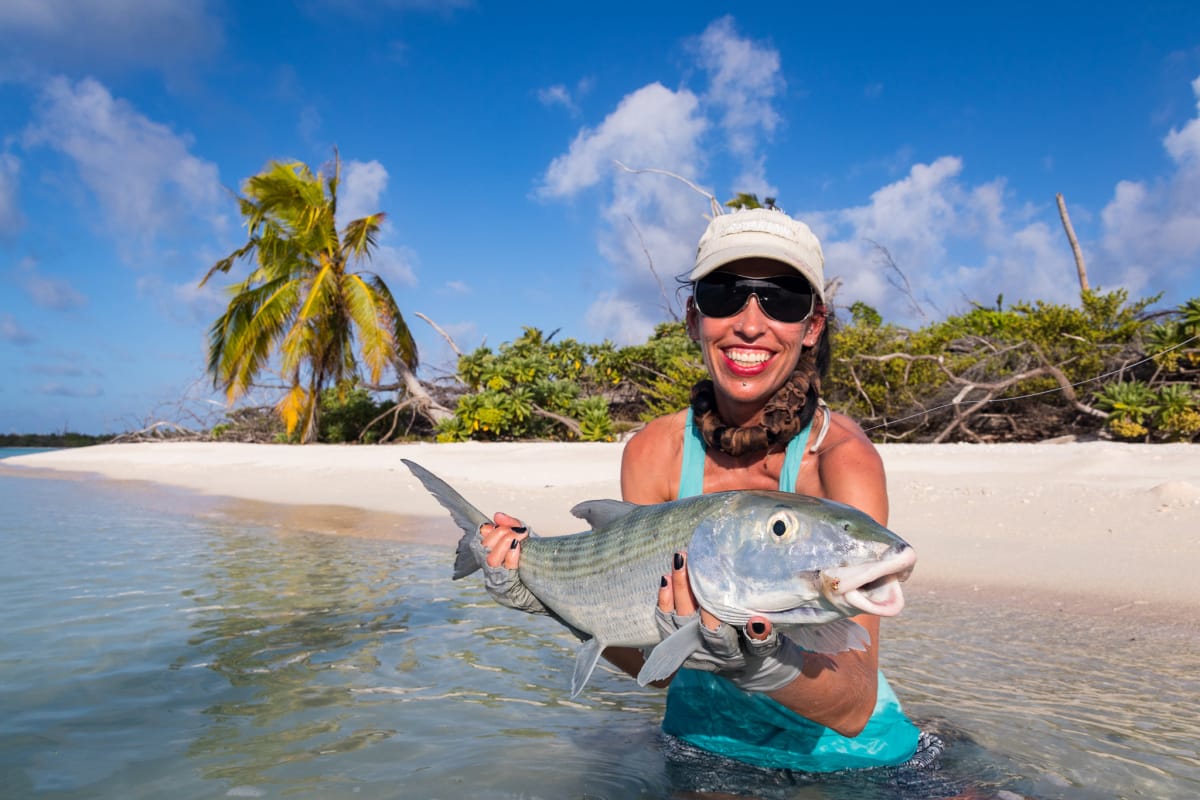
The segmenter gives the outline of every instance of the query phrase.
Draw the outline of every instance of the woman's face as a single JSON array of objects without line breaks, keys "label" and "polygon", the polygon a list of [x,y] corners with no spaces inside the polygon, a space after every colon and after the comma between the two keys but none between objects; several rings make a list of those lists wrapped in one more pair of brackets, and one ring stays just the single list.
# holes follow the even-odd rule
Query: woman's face
[{"label": "woman's face", "polygon": [[[727,423],[745,425],[790,377],[804,348],[815,346],[824,327],[824,316],[816,312],[803,321],[791,323],[779,322],[764,313],[756,296],[752,295],[740,311],[729,317],[708,317],[699,312],[693,301],[689,300],[687,312],[688,332],[700,345],[706,366],[713,380],[721,413]],[[765,259],[746,259],[723,267],[720,271],[755,278],[797,275],[789,266]]]}]

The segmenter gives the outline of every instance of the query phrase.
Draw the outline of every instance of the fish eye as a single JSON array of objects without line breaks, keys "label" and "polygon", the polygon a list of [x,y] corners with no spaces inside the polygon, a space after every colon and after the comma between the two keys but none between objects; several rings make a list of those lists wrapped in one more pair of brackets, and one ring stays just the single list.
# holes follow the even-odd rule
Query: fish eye
[{"label": "fish eye", "polygon": [[767,528],[773,535],[777,539],[782,539],[790,537],[796,530],[798,526],[793,515],[786,511],[778,511],[767,520]]}]

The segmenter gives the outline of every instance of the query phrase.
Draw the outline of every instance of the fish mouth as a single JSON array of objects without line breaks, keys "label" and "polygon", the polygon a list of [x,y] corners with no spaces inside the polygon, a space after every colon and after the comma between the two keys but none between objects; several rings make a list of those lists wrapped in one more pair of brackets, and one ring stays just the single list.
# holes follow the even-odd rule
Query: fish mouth
[{"label": "fish mouth", "polygon": [[897,616],[904,608],[904,599],[901,583],[909,577],[916,562],[916,554],[911,546],[906,546],[884,561],[866,564],[837,567],[822,572],[821,583],[826,597],[838,606],[849,606],[858,611],[879,616]]}]

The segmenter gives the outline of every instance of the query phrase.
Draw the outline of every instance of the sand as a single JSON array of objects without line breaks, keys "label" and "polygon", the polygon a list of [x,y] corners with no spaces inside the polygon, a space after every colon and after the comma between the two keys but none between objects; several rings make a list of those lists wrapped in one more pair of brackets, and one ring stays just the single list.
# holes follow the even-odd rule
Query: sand
[{"label": "sand", "polygon": [[[920,561],[908,585],[908,593],[963,593],[994,601],[1109,615],[1136,615],[1196,624],[1200,612],[1200,445],[1137,445],[1105,442],[969,445],[885,445],[880,448],[888,472],[891,503],[890,527],[916,547]],[[486,513],[501,509],[520,517],[543,535],[578,531],[582,525],[568,514],[570,506],[584,499],[619,496],[620,444],[517,443],[413,444],[374,447],[158,443],[107,445],[5,458],[2,469],[46,477],[86,472],[107,479],[149,481],[205,494],[280,506],[245,505],[246,512],[337,532],[454,544],[458,534],[447,515],[400,464],[403,457],[417,461],[444,478]]]}]

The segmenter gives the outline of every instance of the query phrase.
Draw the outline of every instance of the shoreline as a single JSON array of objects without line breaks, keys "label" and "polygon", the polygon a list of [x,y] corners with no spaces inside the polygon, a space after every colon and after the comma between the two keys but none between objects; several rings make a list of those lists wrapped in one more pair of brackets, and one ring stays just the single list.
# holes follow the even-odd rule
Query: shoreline
[{"label": "shoreline", "polygon": [[[1090,443],[882,445],[891,501],[890,527],[916,547],[920,561],[905,591],[914,600],[927,593],[1056,611],[1190,622],[1200,605],[1200,481],[1200,445]],[[215,498],[221,514],[329,533],[433,544],[452,549],[460,534],[447,514],[410,475],[400,459],[412,459],[439,475],[483,511],[508,510],[545,536],[584,529],[568,509],[581,500],[618,496],[621,444],[473,443],[455,444],[420,443],[382,446],[322,445],[294,446],[221,443],[155,443],[104,445],[15,456],[0,460],[0,476],[149,482]]]}]

